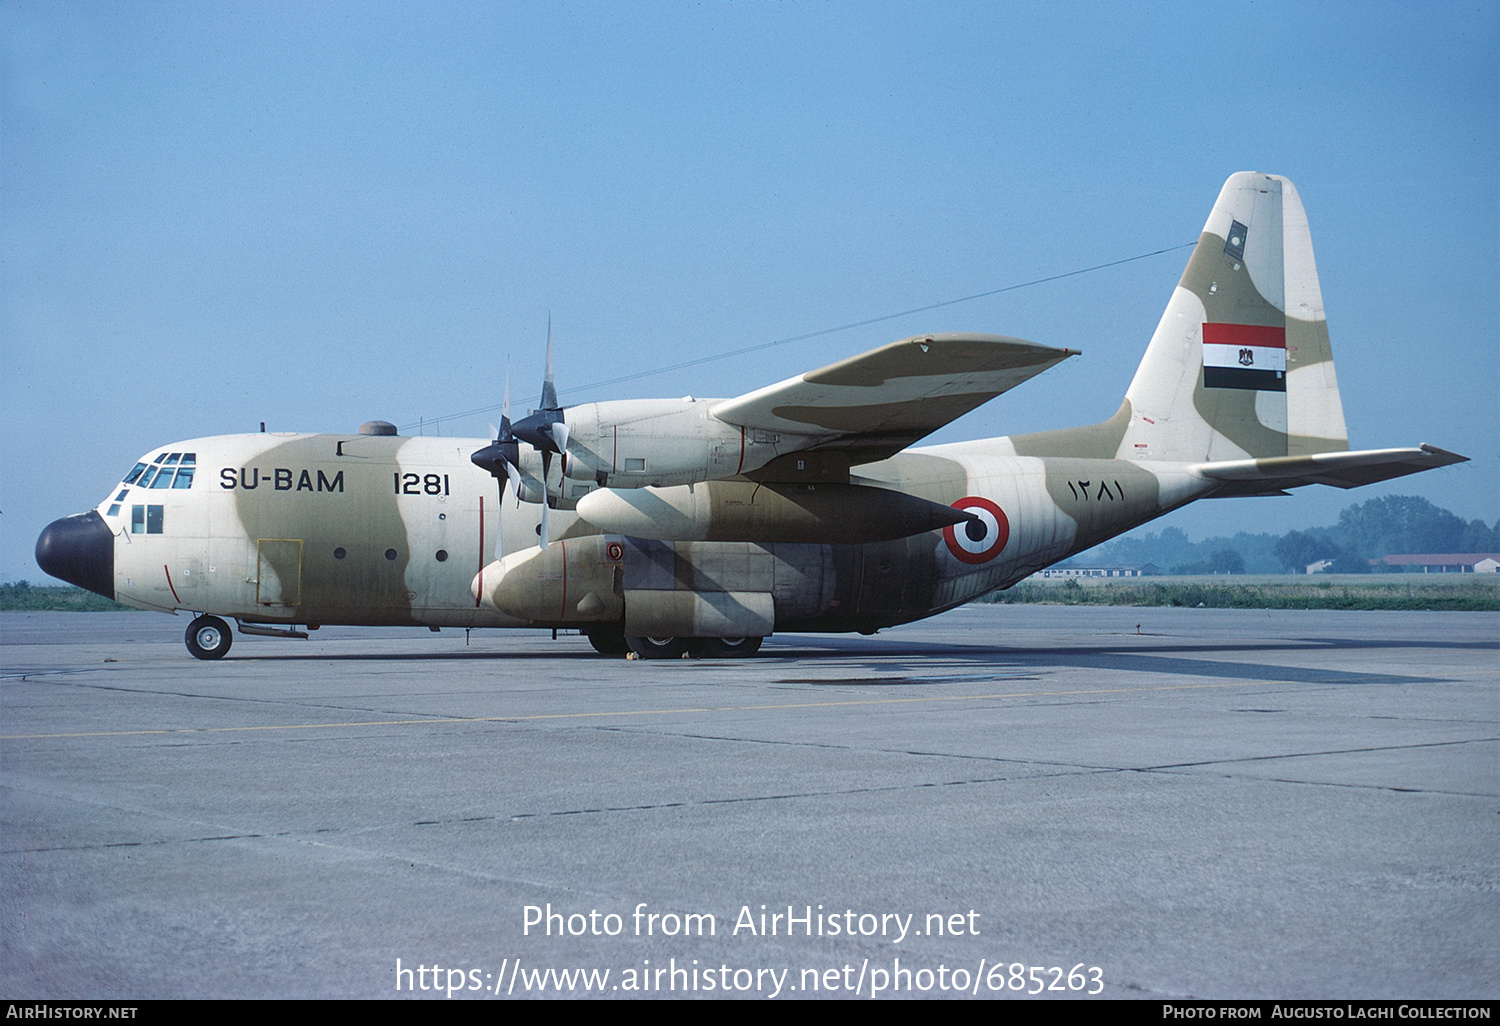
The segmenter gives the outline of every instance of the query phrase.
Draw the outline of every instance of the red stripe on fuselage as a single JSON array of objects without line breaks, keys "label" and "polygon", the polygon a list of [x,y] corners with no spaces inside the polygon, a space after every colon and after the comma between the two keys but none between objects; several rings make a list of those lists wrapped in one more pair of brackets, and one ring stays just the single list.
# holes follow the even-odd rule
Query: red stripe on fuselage
[{"label": "red stripe on fuselage", "polygon": [[1215,344],[1245,346],[1255,346],[1286,349],[1285,327],[1276,327],[1223,323],[1209,323],[1205,322],[1202,327],[1203,343],[1208,344]]},{"label": "red stripe on fuselage", "polygon": [[483,573],[486,564],[485,558],[484,500],[482,494],[479,498],[479,568],[478,572],[479,580],[475,602],[475,609],[480,608],[484,590]]}]

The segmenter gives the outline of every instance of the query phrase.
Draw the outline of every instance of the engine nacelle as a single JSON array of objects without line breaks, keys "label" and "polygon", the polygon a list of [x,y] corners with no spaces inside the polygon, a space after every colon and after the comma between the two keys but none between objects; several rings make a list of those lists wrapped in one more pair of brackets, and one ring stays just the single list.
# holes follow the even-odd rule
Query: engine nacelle
[{"label": "engine nacelle", "polygon": [[734,541],[857,544],[894,540],[973,520],[971,513],[894,490],[844,483],[819,484],[771,483],[731,480],[702,482],[689,486],[621,490],[601,489],[578,499],[575,512],[605,533],[668,541]]},{"label": "engine nacelle", "polygon": [[747,429],[720,421],[709,412],[718,400],[697,400],[688,397],[672,400],[622,400],[567,407],[563,414],[568,430],[568,476],[614,488],[679,485],[728,478],[759,469],[780,455],[816,445],[818,438]]}]

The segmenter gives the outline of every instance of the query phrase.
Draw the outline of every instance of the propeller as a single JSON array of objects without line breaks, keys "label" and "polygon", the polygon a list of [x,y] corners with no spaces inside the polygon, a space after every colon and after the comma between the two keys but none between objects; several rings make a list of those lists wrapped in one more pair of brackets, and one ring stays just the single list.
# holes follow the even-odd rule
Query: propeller
[{"label": "propeller", "polygon": [[[511,430],[514,438],[527,442],[541,453],[544,491],[550,478],[552,455],[557,454],[561,459],[560,469],[566,478],[569,431],[564,418],[564,411],[558,402],[553,373],[553,348],[549,315],[544,378],[539,407],[514,425]],[[553,504],[549,493],[543,504],[539,545],[545,550],[548,545],[548,508]]]},{"label": "propeller", "polygon": [[[492,439],[489,445],[471,455],[471,462],[495,477],[499,485],[500,501],[503,505],[506,482],[510,483],[516,494],[518,505],[522,494],[522,476],[519,466],[519,444],[515,436],[510,419],[510,399],[509,372],[507,376],[501,423],[498,430],[492,429]],[[502,532],[497,534],[495,554],[497,561],[502,555]]]},{"label": "propeller", "polygon": [[[565,461],[569,431],[564,418],[564,411],[558,402],[553,373],[553,349],[549,317],[546,351],[545,372],[539,408],[531,411],[530,415],[515,424],[513,429],[516,437],[529,443],[543,454],[544,462],[550,464],[549,454],[559,454]],[[567,471],[565,462],[562,470]]]},{"label": "propeller", "polygon": [[548,488],[553,454],[559,455],[563,477],[567,472],[567,449],[570,433],[564,418],[564,410],[559,404],[554,382],[552,334],[549,314],[544,378],[539,408],[512,425],[509,410],[509,375],[507,371],[506,393],[500,428],[494,432],[490,445],[472,454],[471,461],[498,479],[503,503],[505,482],[510,481],[519,502],[525,494],[520,466],[520,442],[526,442],[540,453],[542,464],[542,504],[539,544],[545,551],[549,541],[548,509],[553,505]]}]

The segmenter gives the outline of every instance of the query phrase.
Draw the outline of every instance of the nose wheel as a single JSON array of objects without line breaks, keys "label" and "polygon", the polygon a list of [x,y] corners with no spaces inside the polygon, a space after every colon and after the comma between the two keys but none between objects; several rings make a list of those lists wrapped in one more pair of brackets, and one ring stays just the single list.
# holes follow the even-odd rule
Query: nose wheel
[{"label": "nose wheel", "polygon": [[197,617],[189,624],[185,636],[186,647],[195,658],[206,660],[216,660],[224,657],[230,649],[232,642],[232,633],[228,624],[216,616],[202,615]]}]

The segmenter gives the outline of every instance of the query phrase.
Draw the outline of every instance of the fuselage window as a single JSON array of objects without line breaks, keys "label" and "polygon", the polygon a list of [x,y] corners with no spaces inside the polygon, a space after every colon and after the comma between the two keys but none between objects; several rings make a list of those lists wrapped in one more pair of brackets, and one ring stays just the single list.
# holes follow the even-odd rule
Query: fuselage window
[{"label": "fuselage window", "polygon": [[338,560],[344,559],[347,555],[346,550],[342,547],[336,547],[333,552],[334,558]]},{"label": "fuselage window", "polygon": [[110,506],[107,512],[107,516],[113,517],[119,514],[121,507],[120,503],[116,502]]},{"label": "fuselage window", "polygon": [[159,505],[132,505],[131,534],[163,534],[164,507]]}]

